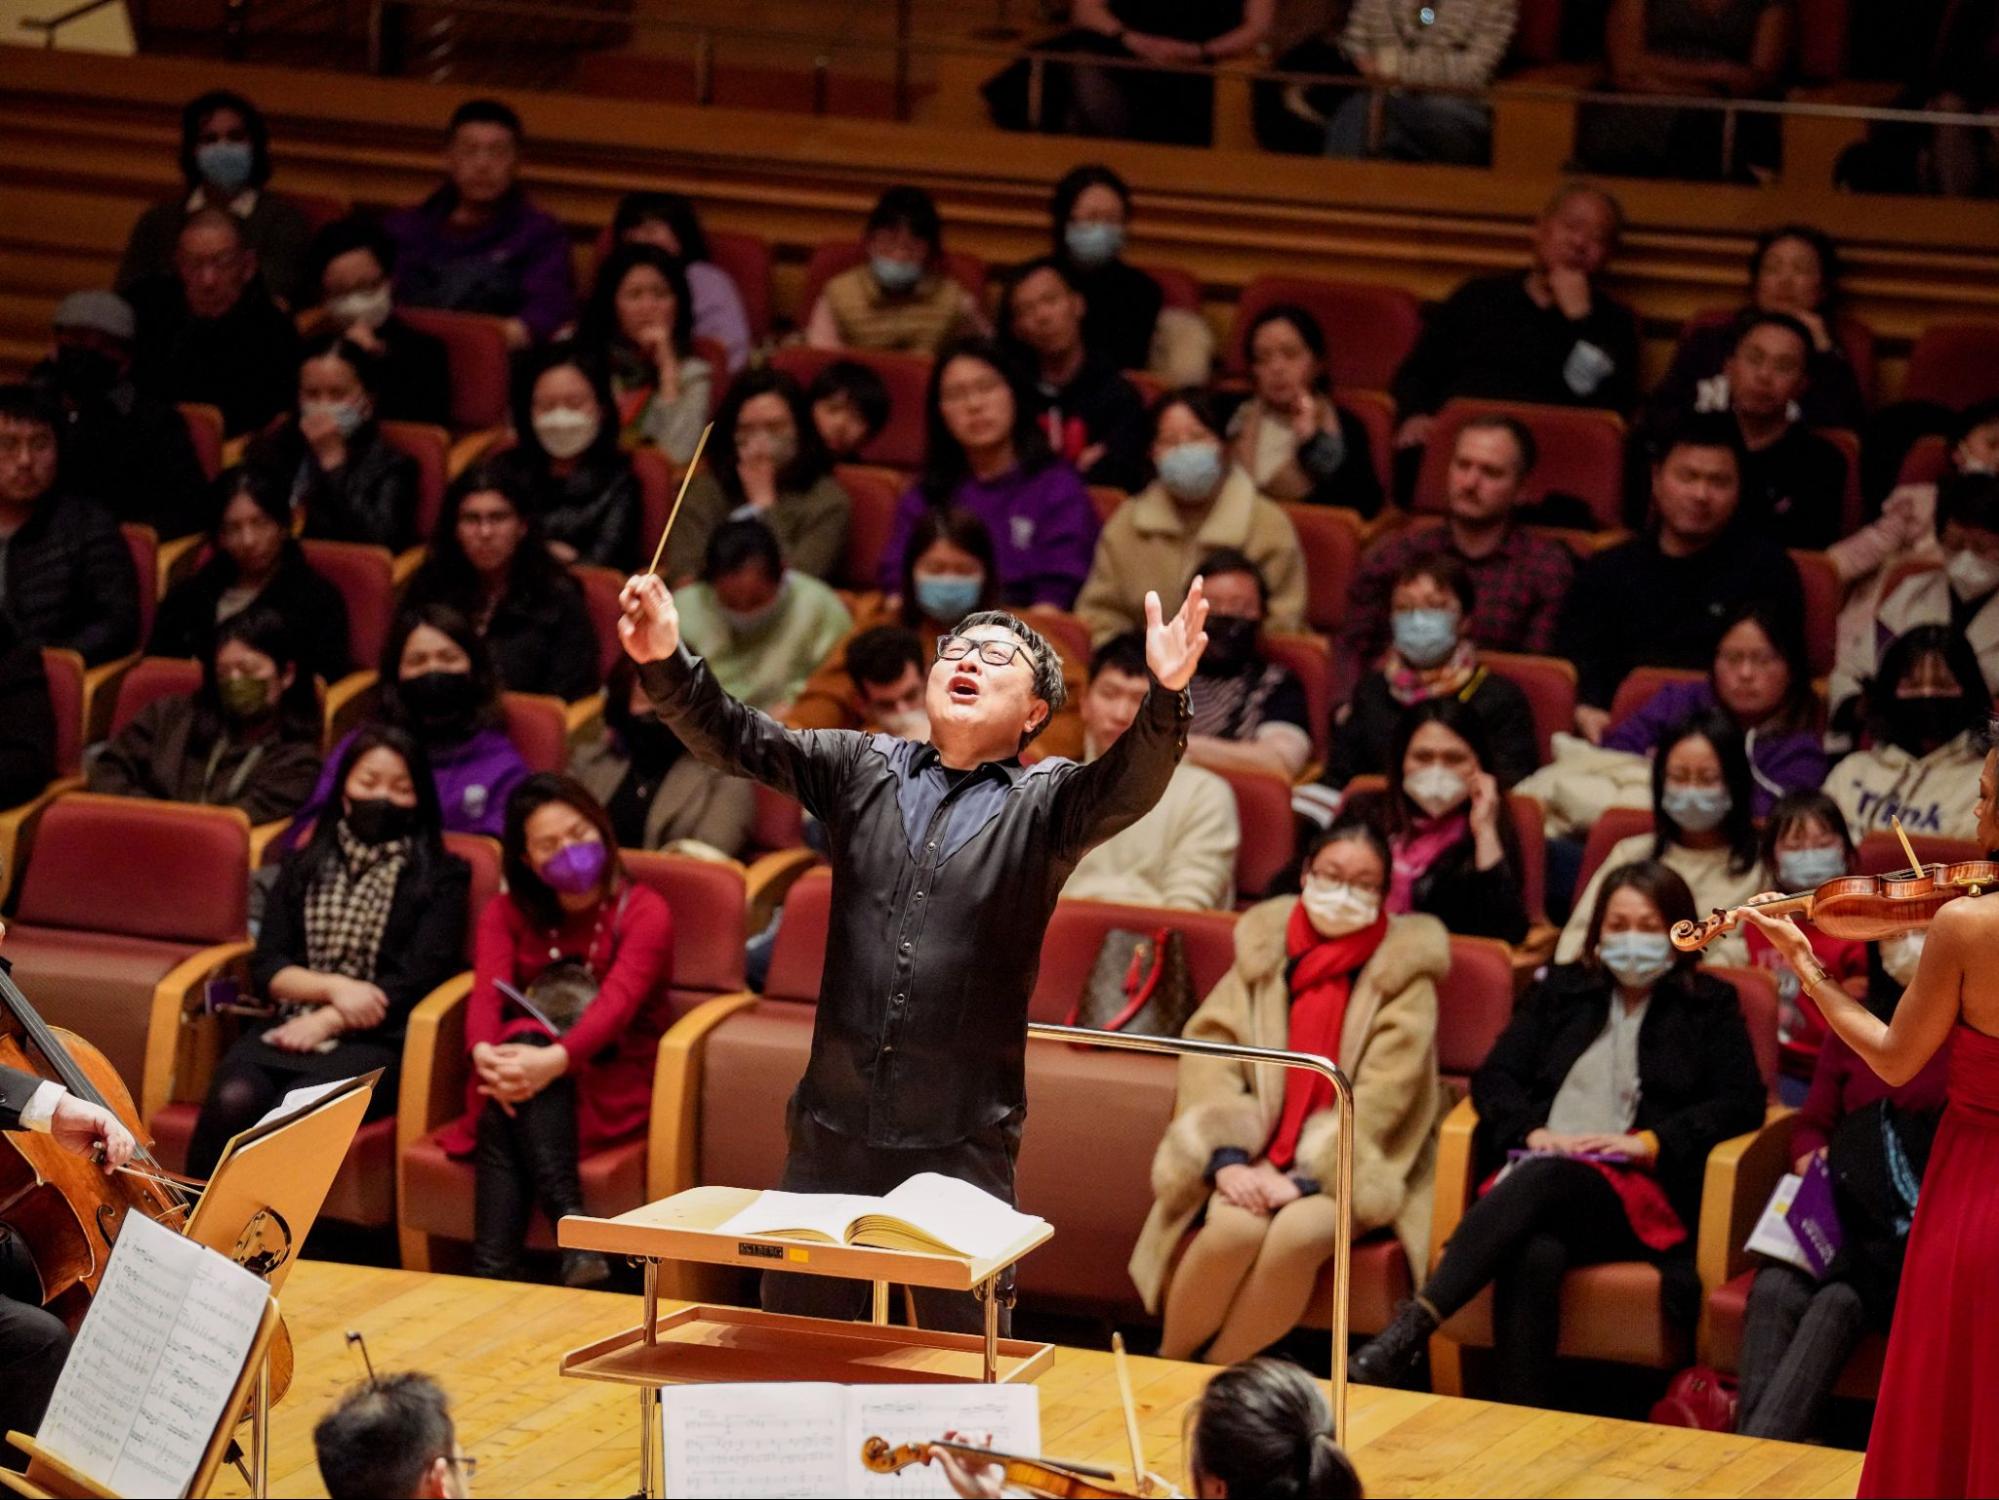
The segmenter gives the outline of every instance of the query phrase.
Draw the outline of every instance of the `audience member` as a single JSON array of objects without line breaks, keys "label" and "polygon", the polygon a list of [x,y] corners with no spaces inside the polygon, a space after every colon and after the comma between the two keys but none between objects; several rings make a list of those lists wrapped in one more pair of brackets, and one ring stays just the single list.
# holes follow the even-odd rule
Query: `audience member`
[{"label": "audience member", "polygon": [[1498,273],[1469,280],[1427,316],[1420,341],[1395,376],[1392,389],[1400,421],[1395,440],[1398,450],[1417,449],[1428,441],[1438,409],[1450,398],[1464,396],[1628,410],[1632,406],[1638,374],[1637,322],[1631,310],[1602,291],[1598,281],[1615,249],[1623,218],[1619,203],[1602,190],[1575,182],[1559,189],[1544,208],[1533,232],[1531,267],[1525,272]]},{"label": "audience member", "polygon": [[732,382],[716,414],[707,458],[693,476],[667,543],[664,575],[677,583],[698,573],[714,531],[732,517],[755,517],[777,536],[788,568],[824,580],[833,577],[844,559],[853,502],[832,474],[830,460],[809,412],[804,394],[789,374],[767,368],[746,371]]},{"label": "audience member", "polygon": [[1700,680],[1665,683],[1628,717],[1610,726],[1601,738],[1603,748],[1649,755],[1656,751],[1662,736],[1694,714],[1722,711],[1743,735],[1754,782],[1752,812],[1760,822],[1780,797],[1819,788],[1829,767],[1818,726],[1820,711],[1797,621],[1778,614],[1767,603],[1752,601],[1734,608],[1726,617],[1708,675]]},{"label": "audience member", "polygon": [[1175,1116],[1151,1168],[1156,1201],[1131,1258],[1130,1272],[1149,1310],[1162,1310],[1161,1357],[1222,1364],[1259,1354],[1299,1325],[1339,1235],[1392,1227],[1415,1266],[1427,1259],[1437,1123],[1446,1104],[1437,1076],[1438,987],[1450,967],[1448,934],[1433,917],[1388,914],[1389,853],[1371,826],[1350,820],[1317,836],[1307,857],[1304,893],[1263,902],[1243,917],[1235,934],[1235,964],[1187,1023],[1189,1040],[1306,1052],[1335,1060],[1355,1085],[1352,1202],[1338,1199],[1338,1118],[1331,1083],[1309,1073],[1280,1073],[1229,1059],[1181,1058]]},{"label": "audience member", "polygon": [[463,965],[469,869],[443,848],[438,798],[422,744],[406,730],[384,725],[366,728],[347,739],[327,773],[328,797],[308,815],[318,819],[308,846],[285,857],[266,903],[250,966],[251,990],[278,1009],[273,1020],[247,1029],[217,1063],[188,1148],[188,1170],[208,1177],[230,1138],[262,1118],[290,1088],[384,1070],[369,1102],[367,1119],[384,1118],[395,1111],[404,1026],[413,1007]]},{"label": "audience member", "polygon": [[[496,672],[486,646],[471,621],[448,605],[428,604],[404,611],[397,619],[384,652],[378,713],[381,724],[417,742],[446,831],[497,837],[502,829],[507,798],[529,772],[504,730]],[[330,764],[284,838],[290,847],[332,799],[338,783]],[[335,746],[330,759],[338,763],[357,735],[352,733]]]},{"label": "audience member", "polygon": [[1760,234],[1750,257],[1749,299],[1733,322],[1692,322],[1683,333],[1670,370],[1648,400],[1654,425],[1663,425],[1696,409],[1725,409],[1726,364],[1735,353],[1740,331],[1757,314],[1777,314],[1791,317],[1808,331],[1809,347],[1802,392],[1797,396],[1800,420],[1808,427],[1835,427],[1858,431],[1867,414],[1858,376],[1839,337],[1840,262],[1834,242],[1818,228],[1790,223]]},{"label": "audience member", "polygon": [[1408,709],[1427,702],[1453,701],[1479,721],[1482,740],[1491,750],[1479,758],[1505,791],[1539,765],[1539,744],[1531,706],[1519,685],[1480,662],[1477,642],[1466,632],[1466,622],[1476,618],[1477,602],[1471,572],[1447,552],[1416,556],[1397,574],[1390,596],[1390,645],[1358,684],[1343,717],[1336,713],[1323,783],[1341,789],[1355,776],[1388,773],[1395,763],[1393,748]]},{"label": "audience member", "polygon": [[1151,413],[1151,464],[1158,475],[1144,490],[1119,506],[1105,523],[1076,610],[1096,642],[1145,628],[1144,599],[1150,590],[1171,608],[1183,597],[1199,558],[1223,547],[1241,552],[1253,561],[1270,587],[1269,628],[1292,633],[1303,629],[1307,590],[1305,563],[1295,528],[1280,506],[1259,493],[1248,472],[1230,459],[1214,399],[1202,391],[1178,391],[1156,402]]},{"label": "audience member", "polygon": [[696,843],[731,859],[743,856],[757,811],[752,783],[699,763],[658,717],[637,678],[635,666],[621,653],[606,688],[605,734],[579,744],[572,753],[570,774],[606,808],[620,848],[654,850],[685,842]]},{"label": "audience member", "polygon": [[[1231,910],[1236,859],[1241,837],[1237,806],[1227,781],[1185,761],[1176,767],[1159,801],[1137,821],[1090,850],[1076,866],[1062,890],[1063,899],[1087,899],[1147,907],[1193,910]],[[1103,755],[1136,720],[1150,686],[1143,636],[1126,633],[1104,644],[1093,656],[1089,686],[1081,702],[1086,762]]]},{"label": "audience member", "polygon": [[4,609],[0,609],[0,808],[11,808],[38,796],[56,775],[54,712],[40,649],[23,637]]},{"label": "audience member", "polygon": [[134,224],[119,265],[115,286],[124,293],[149,278],[173,273],[179,237],[189,218],[207,208],[225,210],[242,223],[244,242],[254,254],[271,294],[288,305],[296,305],[305,289],[305,253],[310,232],[306,216],[285,196],[265,190],[272,172],[267,125],[259,108],[242,96],[226,89],[204,93],[184,106],[181,118],[179,162],[184,192],[148,208]]},{"label": "audience member", "polygon": [[727,520],[710,537],[701,579],[675,592],[683,638],[690,652],[703,658],[725,692],[739,701],[779,717],[798,696],[810,674],[847,635],[854,621],[834,590],[819,579],[786,568],[776,536],[759,520]]},{"label": "audience member", "polygon": [[1495,763],[1481,718],[1471,707],[1449,696],[1414,703],[1400,716],[1388,765],[1386,797],[1355,799],[1386,831],[1392,856],[1385,908],[1392,916],[1417,911],[1437,917],[1451,933],[1492,938],[1516,945],[1525,941],[1530,922],[1523,891],[1523,860],[1507,799],[1492,769]]},{"label": "audience member", "polygon": [[523,130],[516,111],[495,99],[472,99],[456,107],[449,122],[444,160],[446,181],[418,204],[389,214],[384,226],[396,243],[395,296],[408,305],[482,313],[505,319],[508,341],[515,349],[553,336],[572,321],[576,311],[567,231],[554,217],[532,203],[517,181]]},{"label": "audience member", "polygon": [[219,409],[230,437],[260,429],[288,406],[297,373],[299,340],[293,320],[272,299],[260,276],[241,221],[225,209],[204,208],[189,215],[180,232],[174,256],[175,276],[149,278],[128,289],[137,324],[133,371],[138,386],[161,401],[209,404]]},{"label": "audience member", "polygon": [[[649,1118],[659,1038],[668,1026],[674,923],[665,899],[626,874],[606,810],[585,788],[567,777],[541,774],[524,783],[510,798],[502,847],[505,888],[478,917],[474,982],[466,1016],[464,1043],[473,1068],[466,1086],[466,1114],[442,1131],[439,1141],[452,1156],[472,1157],[476,1168],[473,1274],[518,1281],[530,1220],[538,1207],[551,1223],[584,1211],[580,1159],[643,1135]],[[568,1286],[599,1286],[611,1276],[610,1262],[594,1251],[561,1252],[561,1281]],[[565,1028],[558,1036],[506,998],[498,985],[516,987]]]},{"label": "audience member", "polygon": [[207,560],[160,601],[148,651],[159,656],[208,658],[219,626],[252,606],[275,611],[284,621],[303,674],[332,684],[350,671],[348,606],[337,587],[312,569],[291,529],[290,495],[284,480],[269,472],[241,467],[226,470],[209,490],[214,499]]},{"label": "audience member", "polygon": [[554,555],[565,564],[583,563],[623,570],[634,565],[640,553],[641,496],[630,458],[621,450],[617,408],[605,368],[572,343],[558,343],[532,351],[518,362],[512,405],[516,445],[500,456],[518,472],[532,510]]},{"label": "audience member", "polygon": [[1325,335],[1315,317],[1303,307],[1283,304],[1265,308],[1252,320],[1245,339],[1253,396],[1238,407],[1229,429],[1232,457],[1253,479],[1260,494],[1272,500],[1343,506],[1369,518],[1379,511],[1383,498],[1365,426],[1356,416],[1333,405]]},{"label": "audience member", "polygon": [[627,244],[616,248],[602,264],[578,328],[576,343],[609,370],[624,447],[652,446],[681,466],[689,462],[709,416],[716,373],[693,349],[693,299],[683,267],[665,252],[648,244]]},{"label": "audience member", "polygon": [[87,783],[91,792],[239,808],[254,825],[294,815],[321,773],[321,715],[313,682],[300,671],[297,652],[282,615],[255,605],[231,617],[215,631],[213,649],[203,660],[203,684],[195,694],[162,698],[146,706],[90,761]]},{"label": "audience member", "polygon": [[54,352],[29,377],[61,409],[60,466],[68,492],[104,504],[118,520],[148,525],[164,541],[199,531],[205,518],[207,482],[185,418],[173,405],[139,390],[132,377],[136,332],[135,316],[129,304],[112,292],[84,291],[65,296],[54,314]]},{"label": "audience member", "polygon": [[951,343],[935,362],[926,401],[927,440],[924,471],[900,503],[881,557],[879,583],[892,589],[912,530],[924,509],[948,504],[967,509],[984,521],[994,537],[1001,600],[1006,605],[1048,604],[1066,610],[1072,606],[1088,570],[1099,527],[1092,501],[1075,469],[1053,455],[999,348],[988,340],[976,339]]},{"label": "audience member", "polygon": [[805,331],[807,345],[821,349],[863,349],[935,355],[955,339],[986,332],[986,321],[974,295],[947,272],[942,243],[942,222],[931,196],[920,188],[899,185],[886,191],[871,210],[864,229],[865,261],[828,279],[810,313]]},{"label": "audience member", "polygon": [[1220,771],[1263,771],[1293,782],[1303,771],[1313,751],[1304,686],[1292,671],[1262,655],[1262,636],[1269,607],[1269,589],[1257,564],[1237,550],[1217,549],[1196,566],[1211,610],[1206,631],[1209,641],[1189,690],[1193,718],[1185,755],[1196,764]]},{"label": "audience member", "polygon": [[28,385],[0,385],[0,605],[32,645],[72,649],[94,666],[136,649],[140,605],[132,556],[110,513],[96,502],[65,493],[59,466],[60,410]]},{"label": "audience member", "polygon": [[1050,199],[1051,253],[1067,272],[1071,284],[1084,300],[1083,340],[1090,357],[1121,370],[1147,370],[1169,387],[1206,384],[1216,341],[1199,310],[1165,306],[1162,286],[1148,273],[1124,260],[1132,212],[1131,191],[1122,177],[1106,164],[1094,163],[1074,167],[1058,181]]},{"label": "audience member", "polygon": [[831,459],[836,463],[859,462],[862,450],[885,430],[891,415],[891,397],[880,375],[868,365],[854,360],[841,359],[825,365],[813,379],[806,393],[811,409],[814,426]]},{"label": "audience member", "polygon": [[1005,284],[998,321],[1029,386],[1031,404],[1053,451],[1077,468],[1090,483],[1133,492],[1149,478],[1145,405],[1137,389],[1113,366],[1090,352],[1081,334],[1087,307],[1062,260],[1043,255],[1015,270]]},{"label": "audience member", "polygon": [[1350,588],[1336,652],[1337,690],[1342,698],[1354,679],[1378,659],[1391,637],[1391,591],[1408,566],[1419,558],[1441,552],[1454,558],[1468,572],[1477,603],[1466,630],[1474,644],[1486,650],[1546,654],[1554,648],[1561,609],[1576,570],[1572,552],[1562,544],[1523,529],[1521,485],[1536,463],[1537,449],[1531,432],[1515,418],[1497,414],[1475,417],[1459,430],[1447,475],[1446,518],[1440,527],[1412,526],[1387,535],[1364,554]]},{"label": "audience member", "polygon": [[899,624],[883,624],[855,631],[844,645],[844,663],[861,710],[864,729],[906,739],[928,742],[929,728],[926,695],[929,649],[915,632]]},{"label": "audience member", "polygon": [[1577,725],[1592,742],[1600,740],[1617,687],[1634,667],[1645,665],[1698,669],[1710,666],[1726,615],[1750,600],[1768,603],[1776,618],[1803,622],[1803,594],[1796,567],[1776,542],[1734,523],[1740,502],[1742,466],[1741,438],[1732,421],[1712,416],[1696,418],[1661,439],[1651,478],[1656,522],[1648,533],[1594,555],[1580,567],[1569,593],[1559,634],[1560,649],[1579,669]]},{"label": "audience member", "polygon": [[1971,841],[1978,837],[1979,780],[1992,701],[1978,662],[1964,637],[1948,625],[1930,624],[1909,629],[1887,648],[1866,690],[1865,746],[1835,763],[1824,784],[1855,838],[1890,829],[1897,818],[1908,833]]},{"label": "audience member", "polygon": [[683,268],[692,301],[692,337],[711,340],[725,351],[727,372],[714,372],[717,377],[740,371],[749,360],[753,335],[742,294],[730,274],[712,260],[709,243],[692,201],[679,193],[640,190],[621,198],[610,228],[614,245],[651,245],[661,250]]},{"label": "audience member", "polygon": [[578,585],[550,553],[528,506],[518,472],[501,462],[482,459],[461,473],[448,493],[427,558],[409,582],[404,605],[445,604],[473,622],[486,645],[503,689],[576,701],[590,696],[601,686],[599,642]]},{"label": "audience member", "polygon": [[314,332],[339,334],[376,357],[381,367],[378,411],[385,419],[451,426],[450,363],[444,341],[411,327],[397,311],[392,282],[396,265],[395,243],[374,218],[356,213],[327,225],[312,239],[307,285],[319,300]]},{"label": "audience member", "polygon": [[267,469],[290,488],[291,507],[305,536],[343,542],[374,544],[398,552],[417,540],[417,511],[420,476],[416,460],[386,440],[377,417],[383,370],[378,358],[339,334],[320,335],[305,345],[296,378],[297,410],[279,426],[253,440],[245,454],[245,467]]},{"label": "audience member", "polygon": [[[1613,845],[1584,889],[1578,894],[1555,951],[1556,962],[1567,963],[1579,958],[1589,941],[1609,872],[1637,862],[1655,861],[1687,885],[1700,912],[1735,908],[1769,887],[1771,876],[1762,866],[1753,814],[1752,779],[1741,733],[1726,715],[1716,711],[1693,715],[1660,738],[1652,762],[1652,831],[1629,836]],[[1747,949],[1741,933],[1730,933],[1706,947],[1705,960],[1724,966],[1743,963]]]},{"label": "audience member", "polygon": [[1491,1184],[1468,1208],[1417,1296],[1399,1307],[1390,1326],[1348,1360],[1350,1380],[1395,1385],[1407,1376],[1434,1330],[1487,1286],[1496,1284],[1492,1358],[1509,1401],[1543,1407],[1552,1399],[1563,1278],[1571,1268],[1624,1260],[1649,1262],[1661,1274],[1660,1313],[1686,1337],[1700,1299],[1692,1254],[1709,1153],[1727,1138],[1757,1128],[1764,1116],[1764,1089],[1739,1002],[1731,987],[1698,971],[1693,954],[1675,954],[1666,934],[1674,923],[1696,917],[1696,897],[1670,868],[1644,861],[1615,868],[1603,882],[1575,960],[1559,963],[1525,993],[1470,1087],[1478,1117],[1470,1182]]},{"label": "audience member", "polygon": [[382,1500],[382,1496],[415,1497],[419,1500],[461,1500],[469,1494],[474,1461],[460,1448],[444,1391],[432,1378],[411,1371],[370,1380],[348,1392],[314,1427],[313,1438],[321,1478],[332,1500]]},{"label": "audience member", "polygon": [[[1326,126],[1325,152],[1333,157],[1379,156],[1390,160],[1485,165],[1490,159],[1491,111],[1482,97],[1507,54],[1517,21],[1518,0],[1483,0],[1414,13],[1387,0],[1359,0],[1349,8],[1339,46],[1362,77],[1389,88],[1352,90],[1336,108]],[[1378,99],[1380,111],[1379,137],[1372,117]],[[1425,92],[1426,87],[1440,87],[1467,93]]]}]

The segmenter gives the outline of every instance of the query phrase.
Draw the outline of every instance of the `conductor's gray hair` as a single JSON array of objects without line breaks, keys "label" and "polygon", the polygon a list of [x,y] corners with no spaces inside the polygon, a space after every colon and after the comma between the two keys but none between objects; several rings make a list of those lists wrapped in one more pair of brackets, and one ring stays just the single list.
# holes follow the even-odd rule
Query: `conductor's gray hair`
[{"label": "conductor's gray hair", "polygon": [[1032,663],[1034,695],[1049,705],[1049,715],[1024,738],[1023,748],[1044,730],[1049,722],[1067,703],[1067,695],[1062,659],[1049,642],[1031,626],[1013,614],[1000,610],[986,610],[967,615],[956,627],[952,634],[964,635],[978,626],[999,626],[1019,639]]}]

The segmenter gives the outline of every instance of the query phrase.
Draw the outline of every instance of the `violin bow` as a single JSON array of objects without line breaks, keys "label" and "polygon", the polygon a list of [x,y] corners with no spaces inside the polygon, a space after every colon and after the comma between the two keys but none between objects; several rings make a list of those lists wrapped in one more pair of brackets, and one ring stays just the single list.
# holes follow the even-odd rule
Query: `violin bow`
[{"label": "violin bow", "polygon": [[702,430],[695,450],[683,477],[678,494],[662,532],[647,572],[651,575],[657,573],[662,559],[665,546],[692,479],[698,467],[713,426],[712,420]]},{"label": "violin bow", "polygon": [[1917,856],[1898,816],[1891,816],[1891,825],[1909,862],[1909,868],[1913,874],[1919,875],[1923,874],[1923,867]]}]

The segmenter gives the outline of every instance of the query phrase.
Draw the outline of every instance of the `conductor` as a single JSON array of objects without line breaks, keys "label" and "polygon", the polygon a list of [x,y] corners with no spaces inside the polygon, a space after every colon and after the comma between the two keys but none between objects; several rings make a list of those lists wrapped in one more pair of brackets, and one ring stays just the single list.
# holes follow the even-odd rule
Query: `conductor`
[{"label": "conductor", "polygon": [[[1207,642],[1202,582],[1196,578],[1178,615],[1166,622],[1157,595],[1146,597],[1146,647],[1152,687],[1133,727],[1089,766],[1053,758],[1028,766],[1019,757],[1064,699],[1060,658],[1031,626],[1004,611],[976,612],[939,640],[925,691],[931,742],[839,730],[791,731],[725,695],[705,665],[682,648],[676,608],[664,582],[649,573],[626,584],[619,633],[659,714],[699,761],[791,795],[825,825],[833,870],[833,906],[810,1061],[787,1110],[788,1155],[780,1186],[784,1191],[883,1194],[918,1172],[949,1174],[1013,1203],[1014,1169],[1025,1111],[1026,1018],[1045,931],[1064,881],[1087,850],[1139,819],[1160,797],[1184,748],[1190,716],[1185,691]],[[845,1319],[864,1315],[865,1283],[784,1273],[765,1277],[762,1302],[771,1310]],[[917,1291],[923,1326],[976,1332],[983,1314],[970,1294]]]}]

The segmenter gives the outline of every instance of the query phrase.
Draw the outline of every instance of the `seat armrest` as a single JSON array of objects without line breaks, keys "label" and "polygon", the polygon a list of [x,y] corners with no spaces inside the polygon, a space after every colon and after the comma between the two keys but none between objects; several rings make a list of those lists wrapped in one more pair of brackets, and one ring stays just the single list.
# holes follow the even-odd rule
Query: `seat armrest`
[{"label": "seat armrest", "polygon": [[783,905],[793,884],[808,871],[821,863],[821,856],[813,849],[802,847],[771,852],[757,858],[745,870],[746,936],[755,936],[765,930],[779,907]]},{"label": "seat armrest", "polygon": [[702,1051],[708,1034],[729,1017],[756,1004],[758,997],[747,992],[710,999],[683,1017],[661,1037],[656,1057],[646,1168],[646,1200],[656,1201],[697,1184]]},{"label": "seat armrest", "polygon": [[505,435],[505,428],[494,427],[474,431],[456,441],[450,449],[447,460],[448,479],[455,479],[464,469],[481,456]]},{"label": "seat armrest", "polygon": [[119,686],[124,678],[140,660],[138,652],[86,669],[83,696],[85,743],[89,744],[108,737],[110,722]]},{"label": "seat armrest", "polygon": [[585,698],[567,703],[565,709],[567,740],[572,748],[601,737],[605,706],[605,694],[600,691]]},{"label": "seat armrest", "polygon": [[254,872],[268,862],[277,863],[270,853],[272,843],[290,827],[293,819],[288,817],[253,826],[250,832],[249,845],[249,865]]},{"label": "seat armrest", "polygon": [[157,598],[164,599],[173,586],[182,580],[183,575],[191,573],[200,549],[208,540],[206,534],[196,533],[159,543],[156,556]]},{"label": "seat armrest", "polygon": [[81,776],[59,777],[28,802],[0,811],[0,910],[4,910],[15,885],[25,868],[34,830],[42,811],[62,795],[83,789],[85,782]]},{"label": "seat armrest", "polygon": [[1440,1126],[1435,1178],[1431,1241],[1431,1267],[1435,1266],[1468,1207],[1473,1189],[1473,1138],[1478,1116],[1472,1101],[1467,1097],[1456,1104]]},{"label": "seat armrest", "polygon": [[396,555],[392,564],[392,587],[398,600],[413,577],[428,558],[428,546],[419,543]]},{"label": "seat armrest", "polygon": [[147,1030],[139,1101],[140,1118],[147,1123],[170,1101],[198,1099],[205,1094],[217,1051],[217,1028],[212,1018],[201,1015],[201,988],[230,968],[238,969],[239,982],[247,981],[247,965],[256,945],[248,940],[205,947],[174,966],[155,986]]},{"label": "seat armrest", "polygon": [[324,700],[325,743],[329,749],[349,730],[356,726],[369,711],[378,682],[378,673],[373,670],[358,670],[342,678],[327,689]]},{"label": "seat armrest", "polygon": [[467,1004],[475,976],[468,970],[443,983],[414,1008],[406,1025],[397,1111],[398,1161],[407,1148],[463,1111],[470,1067],[465,1042]]},{"label": "seat armrest", "polygon": [[1779,1180],[1792,1169],[1791,1144],[1797,1118],[1795,1110],[1773,1105],[1768,1109],[1763,1127],[1723,1142],[1711,1152],[1706,1162],[1696,1256],[1703,1297],[1703,1312],[1700,1347],[1706,1348],[1705,1300],[1714,1291],[1755,1264],[1744,1246]]}]

